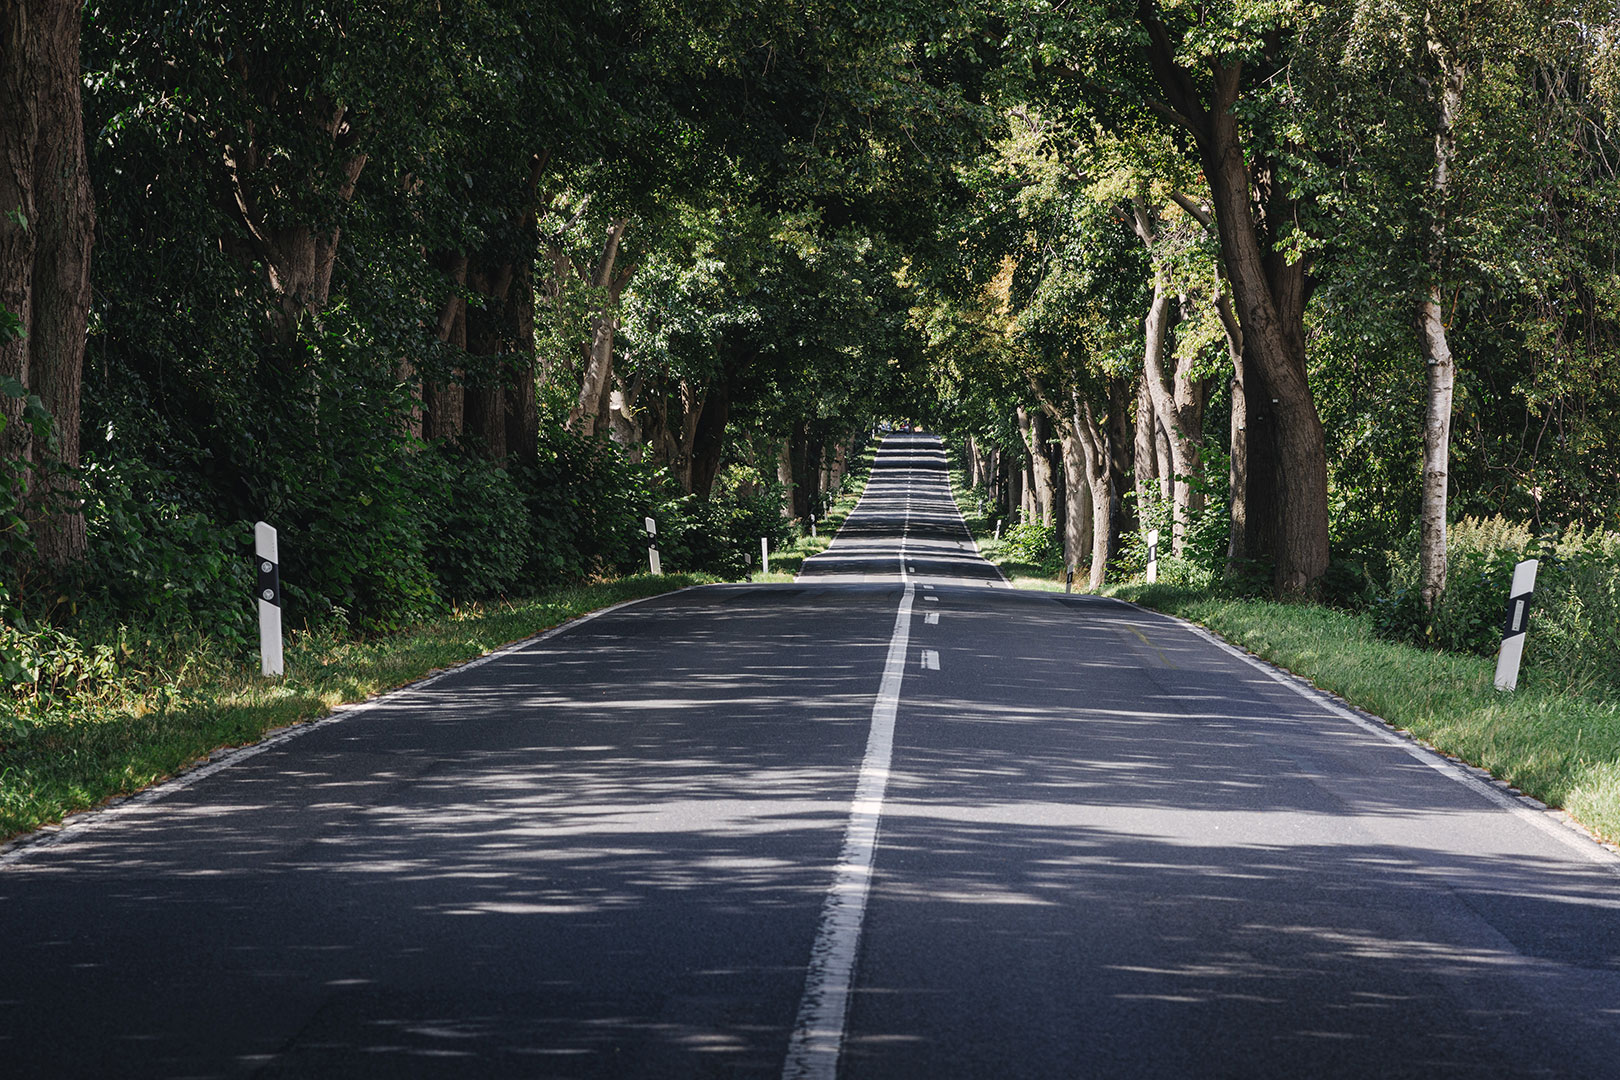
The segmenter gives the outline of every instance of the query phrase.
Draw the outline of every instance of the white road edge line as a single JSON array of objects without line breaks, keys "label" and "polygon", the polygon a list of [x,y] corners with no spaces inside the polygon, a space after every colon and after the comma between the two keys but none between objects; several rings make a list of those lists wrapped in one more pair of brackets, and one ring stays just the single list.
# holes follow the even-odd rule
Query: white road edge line
[{"label": "white road edge line", "polygon": [[[70,815],[60,826],[45,826],[0,847],[0,870],[109,824],[156,801],[183,790],[216,773],[311,732],[338,723],[428,687],[448,677],[473,669],[573,630],[597,618],[637,604],[688,590],[681,590],[632,599],[581,615],[543,632],[358,703],[337,706],[325,717],[288,726],[272,733],[254,744],[214,752],[206,763],[109,805]],[[697,589],[713,587],[698,584]]]},{"label": "white road edge line", "polygon": [[782,1074],[784,1080],[836,1080],[845,1032],[884,799],[890,772],[895,722],[905,670],[915,586],[908,581],[901,598],[880,687],[873,708],[869,736],[832,885],[825,900],[807,971],[806,982]]},{"label": "white road edge line", "polygon": [[1400,749],[1416,760],[1507,811],[1610,873],[1620,875],[1620,859],[1617,853],[1591,836],[1570,818],[1524,796],[1511,794],[1465,770],[1462,766],[1398,730],[1355,713],[1297,675],[1278,669],[1224,640],[1203,627],[1179,617],[1145,609],[1121,600],[1127,607],[1173,621],[1333,715],[1347,721]]}]

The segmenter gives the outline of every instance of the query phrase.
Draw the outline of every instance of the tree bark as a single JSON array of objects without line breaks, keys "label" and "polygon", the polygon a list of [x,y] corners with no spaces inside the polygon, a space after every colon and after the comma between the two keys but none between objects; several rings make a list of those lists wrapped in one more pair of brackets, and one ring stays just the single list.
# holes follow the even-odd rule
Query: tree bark
[{"label": "tree bark", "polygon": [[608,395],[611,388],[613,346],[618,320],[617,310],[620,297],[633,269],[614,274],[622,238],[628,226],[628,218],[618,218],[611,223],[598,264],[586,280],[589,285],[598,291],[598,306],[594,315],[591,341],[585,345],[583,378],[576,405],[571,411],[567,426],[579,433],[589,436],[597,433],[599,422],[607,407]]},{"label": "tree bark", "polygon": [[[1065,569],[1077,572],[1092,560],[1093,502],[1087,474],[1085,455],[1078,430],[1067,416],[1060,413],[1052,417],[1056,427],[1061,451],[1064,480],[1064,511],[1063,542]],[[1043,412],[1052,416],[1052,407],[1043,402]]]},{"label": "tree bark", "polygon": [[[1177,48],[1160,19],[1153,0],[1138,0],[1139,18],[1148,35],[1147,58],[1165,98],[1158,111],[1186,127],[1193,136],[1212,193],[1222,258],[1244,328],[1245,348],[1264,377],[1272,399],[1269,410],[1279,469],[1276,478],[1276,534],[1273,548],[1275,589],[1282,594],[1302,594],[1325,572],[1329,558],[1325,441],[1306,375],[1303,317],[1307,288],[1304,262],[1289,258],[1279,245],[1281,228],[1294,222],[1293,206],[1283,186],[1267,175],[1257,184],[1251,173],[1234,108],[1242,92],[1243,64],[1236,60],[1212,63],[1208,100],[1176,58]],[[1264,220],[1255,217],[1257,203]]]},{"label": "tree bark", "polygon": [[713,484],[721,463],[724,446],[724,436],[730,408],[729,386],[722,380],[710,389],[703,399],[701,411],[694,422],[691,461],[692,491],[706,501],[711,496]]},{"label": "tree bark", "polygon": [[[465,415],[465,391],[458,368],[446,382],[425,381],[423,388],[423,436],[427,439],[445,439],[458,437],[463,432]],[[460,252],[448,257],[448,274],[454,289],[441,308],[435,331],[436,338],[461,353],[466,352],[468,343],[467,328],[467,303],[462,291],[466,285],[469,259]]]},{"label": "tree bark", "polygon": [[1441,284],[1446,236],[1446,209],[1450,194],[1450,174],[1456,151],[1456,126],[1463,104],[1464,70],[1455,56],[1430,29],[1429,49],[1439,63],[1441,74],[1439,114],[1434,143],[1434,165],[1430,183],[1433,205],[1428,254],[1428,288],[1418,307],[1417,321],[1426,367],[1426,405],[1420,521],[1420,597],[1425,608],[1432,610],[1446,586],[1448,551],[1448,471],[1455,368],[1443,318]]},{"label": "tree bark", "polygon": [[782,517],[786,519],[794,518],[795,488],[792,452],[792,440],[790,436],[782,441],[777,467],[778,481],[783,488],[782,505]]},{"label": "tree bark", "polygon": [[1082,399],[1078,393],[1071,392],[1072,417],[1071,421],[1081,446],[1086,483],[1091,498],[1092,546],[1089,588],[1094,592],[1105,584],[1114,509],[1112,486],[1112,474],[1107,435],[1097,421],[1090,402]]},{"label": "tree bark", "polygon": [[1157,414],[1146,373],[1137,382],[1133,436],[1133,487],[1137,502],[1138,516],[1157,493],[1160,479],[1159,458],[1156,445],[1158,424]]},{"label": "tree bark", "polygon": [[1049,431],[1048,421],[1043,409],[1031,414],[1020,406],[1019,415],[1020,427],[1030,454],[1032,477],[1031,489],[1038,519],[1043,526],[1052,526],[1055,519],[1055,483],[1053,466],[1046,447]]},{"label": "tree bark", "polygon": [[0,344],[0,374],[17,379],[30,394],[37,395],[54,420],[56,445],[37,437],[20,419],[24,402],[0,394],[7,429],[0,437],[0,455],[24,462],[28,518],[38,560],[49,566],[82,560],[86,550],[85,526],[79,494],[80,403],[90,290],[90,264],[96,211],[86,161],[80,90],[80,4],[57,0],[12,0],[0,12],[0,305],[21,321],[24,337]]}]

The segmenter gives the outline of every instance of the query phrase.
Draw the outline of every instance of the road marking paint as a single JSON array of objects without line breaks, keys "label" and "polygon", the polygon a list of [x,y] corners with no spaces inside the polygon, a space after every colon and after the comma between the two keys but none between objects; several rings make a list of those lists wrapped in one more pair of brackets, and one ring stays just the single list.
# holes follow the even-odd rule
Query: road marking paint
[{"label": "road marking paint", "polygon": [[922,650],[921,663],[924,670],[939,670],[939,655],[937,650]]},{"label": "road marking paint", "polygon": [[939,612],[928,612],[925,616],[925,623],[931,625],[939,623]]},{"label": "road marking paint", "polygon": [[924,584],[923,587],[926,590],[933,590],[935,586],[931,584]]},{"label": "road marking paint", "polygon": [[925,602],[938,603],[938,598],[930,595],[923,598]]},{"label": "road marking paint", "polygon": [[1612,873],[1620,874],[1620,863],[1613,852],[1590,836],[1578,824],[1562,824],[1548,809],[1535,809],[1524,797],[1511,794],[1468,772],[1452,760],[1381,723],[1370,720],[1339,704],[1297,675],[1274,667],[1225,641],[1206,629],[1178,617],[1147,611],[1125,601],[1119,601],[1129,607],[1173,621],[1331,714],[1348,721],[1386,743],[1399,748],[1416,760],[1507,811],[1587,859]]},{"label": "road marking paint", "polygon": [[880,687],[873,709],[869,737],[855,791],[840,857],[823,909],[808,968],[806,982],[782,1075],[785,1080],[836,1080],[870,884],[883,802],[889,777],[895,721],[908,651],[914,586],[908,582],[901,598]]}]

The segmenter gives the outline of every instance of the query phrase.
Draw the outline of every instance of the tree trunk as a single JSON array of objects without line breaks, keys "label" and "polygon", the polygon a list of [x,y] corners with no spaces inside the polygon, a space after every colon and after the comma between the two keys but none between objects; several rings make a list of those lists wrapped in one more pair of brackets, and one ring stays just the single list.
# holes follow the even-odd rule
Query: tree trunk
[{"label": "tree trunk", "polygon": [[1450,50],[1432,37],[1428,46],[1439,62],[1441,73],[1440,110],[1434,145],[1434,165],[1431,183],[1433,210],[1428,257],[1429,287],[1417,311],[1419,334],[1426,365],[1426,411],[1424,433],[1422,491],[1420,513],[1420,597],[1425,608],[1432,610],[1446,586],[1448,551],[1448,483],[1449,449],[1455,368],[1442,313],[1440,283],[1446,236],[1446,212],[1450,191],[1450,174],[1456,151],[1456,124],[1463,105],[1464,71]]},{"label": "tree trunk", "polygon": [[1049,425],[1043,409],[1031,414],[1019,407],[1020,422],[1030,454],[1034,503],[1039,520],[1044,527],[1053,525],[1055,518],[1055,483],[1053,465],[1047,451],[1047,442],[1049,435]]},{"label": "tree trunk", "polygon": [[611,223],[598,263],[586,282],[598,293],[590,343],[585,344],[582,383],[576,405],[569,415],[568,426],[586,437],[597,433],[600,419],[606,410],[612,383],[612,355],[618,317],[618,301],[629,276],[628,272],[615,275],[615,266],[621,241],[628,225],[628,219],[620,218]]},{"label": "tree trunk", "polygon": [[1230,410],[1228,484],[1229,500],[1229,539],[1227,557],[1227,571],[1230,576],[1248,556],[1247,528],[1248,451],[1247,446],[1247,398],[1242,330],[1231,305],[1230,298],[1224,290],[1217,290],[1214,303],[1223,326],[1231,372],[1229,379],[1231,406]]},{"label": "tree trunk", "polygon": [[[427,439],[453,438],[462,434],[465,415],[465,390],[459,378],[453,377],[444,383],[425,381],[422,389],[423,409],[422,436]],[[463,252],[448,257],[448,275],[454,288],[441,308],[435,334],[439,341],[449,345],[459,353],[466,352],[468,342],[466,321],[467,303],[460,291],[466,286],[469,260]]]},{"label": "tree trunk", "polygon": [[795,489],[791,438],[785,438],[782,443],[777,466],[778,480],[783,489],[782,504],[782,517],[786,519],[794,518],[795,496]]},{"label": "tree trunk", "polygon": [[1092,548],[1089,588],[1095,592],[1105,584],[1113,516],[1112,479],[1107,436],[1098,423],[1089,400],[1084,402],[1077,393],[1071,393],[1072,416],[1070,421],[1080,442],[1087,486],[1091,498]]},{"label": "tree trunk", "polygon": [[1024,480],[1026,472],[1025,453],[1014,455],[1004,455],[1007,465],[1007,481],[1008,493],[1007,504],[1009,516],[1016,516],[1018,523],[1028,520],[1023,516],[1025,496]]},{"label": "tree trunk", "polygon": [[1092,559],[1093,502],[1087,475],[1085,455],[1078,432],[1069,418],[1059,414],[1052,418],[1056,424],[1062,457],[1064,480],[1064,562],[1067,570],[1077,572]]},{"label": "tree trunk", "polygon": [[1166,342],[1172,298],[1162,278],[1156,281],[1153,298],[1145,324],[1144,383],[1152,400],[1158,431],[1161,495],[1169,501],[1172,509],[1172,550],[1177,556],[1184,552],[1187,525],[1196,509],[1195,489],[1190,480],[1202,474],[1200,447],[1204,406],[1207,396],[1207,383],[1191,378],[1185,361],[1168,367],[1165,362]]},{"label": "tree trunk", "polygon": [[693,426],[694,434],[691,453],[692,491],[705,501],[711,496],[713,484],[721,463],[726,425],[729,417],[730,402],[728,385],[721,380],[704,395],[701,411]]},{"label": "tree trunk", "polygon": [[[1325,442],[1306,376],[1303,317],[1306,288],[1304,264],[1279,247],[1280,231],[1294,216],[1284,184],[1253,182],[1234,108],[1241,94],[1242,62],[1212,64],[1207,108],[1197,82],[1177,61],[1177,48],[1159,18],[1152,0],[1138,0],[1139,18],[1148,35],[1147,58],[1166,100],[1160,107],[1192,133],[1213,198],[1222,259],[1241,316],[1246,350],[1265,379],[1272,400],[1268,411],[1280,468],[1277,475],[1274,585],[1281,594],[1303,593],[1327,568],[1329,553]],[[1257,195],[1268,237],[1262,242],[1262,222],[1255,217]]]},{"label": "tree trunk", "polygon": [[1159,457],[1156,446],[1158,423],[1157,414],[1145,372],[1137,384],[1133,436],[1133,487],[1137,503],[1137,510],[1139,517],[1159,491]]},{"label": "tree trunk", "polygon": [[[0,394],[0,412],[8,423],[0,441],[0,455],[32,465],[24,477],[37,559],[50,566],[82,560],[86,550],[85,524],[79,496],[80,400],[90,289],[90,263],[96,210],[86,162],[80,90],[80,4],[60,0],[9,0],[0,14],[0,216],[0,305],[21,321],[24,337],[8,342],[0,338],[0,375],[16,378],[30,394],[37,395],[55,422],[56,450],[19,421],[24,402]],[[52,459],[61,471],[51,474],[39,468]]]}]

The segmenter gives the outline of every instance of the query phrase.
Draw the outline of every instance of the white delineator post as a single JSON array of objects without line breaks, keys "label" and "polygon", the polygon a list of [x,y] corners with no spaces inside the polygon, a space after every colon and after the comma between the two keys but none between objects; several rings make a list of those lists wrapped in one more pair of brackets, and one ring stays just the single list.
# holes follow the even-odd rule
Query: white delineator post
[{"label": "white delineator post", "polygon": [[257,522],[255,526],[255,544],[257,579],[256,595],[259,614],[262,675],[268,677],[284,675],[278,542],[276,529],[267,523]]},{"label": "white delineator post", "polygon": [[1514,569],[1494,680],[1495,688],[1500,691],[1515,691],[1521,664],[1528,624],[1528,615],[1539,563],[1535,558],[1518,563]]},{"label": "white delineator post", "polygon": [[761,555],[761,574],[769,574],[769,547],[767,538],[762,537],[760,541]]},{"label": "white delineator post", "polygon": [[812,514],[810,517],[810,521],[811,535],[813,539],[817,537],[816,517]]},{"label": "white delineator post", "polygon": [[1160,535],[1159,530],[1152,530],[1147,537],[1147,554],[1146,581],[1150,584],[1156,583],[1158,570],[1157,564],[1158,558],[1158,546]]},{"label": "white delineator post", "polygon": [[661,558],[656,546],[656,521],[651,517],[645,517],[644,522],[649,544],[649,565],[651,574],[655,576],[661,576]]}]

